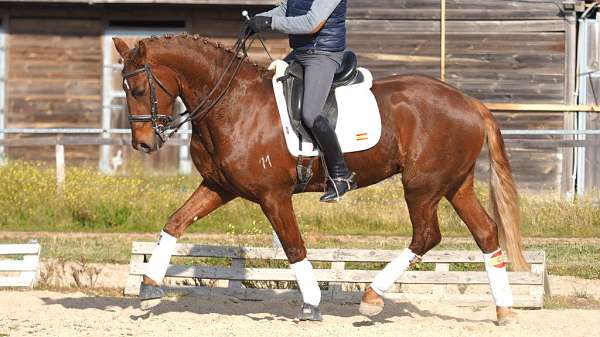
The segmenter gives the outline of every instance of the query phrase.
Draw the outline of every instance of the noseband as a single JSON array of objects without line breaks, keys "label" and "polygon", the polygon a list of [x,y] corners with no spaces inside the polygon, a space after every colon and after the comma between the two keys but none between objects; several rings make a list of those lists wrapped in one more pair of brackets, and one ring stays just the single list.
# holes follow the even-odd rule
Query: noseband
[{"label": "noseband", "polygon": [[[163,143],[170,137],[177,132],[178,129],[188,121],[203,119],[208,113],[223,97],[230,87],[233,80],[239,71],[244,60],[247,56],[247,49],[251,46],[246,46],[246,42],[250,36],[248,32],[247,26],[244,26],[239,35],[234,47],[234,52],[231,59],[227,65],[213,88],[191,112],[187,110],[176,116],[172,116],[159,113],[156,84],[172,99],[176,98],[154,74],[149,64],[146,64],[142,67],[122,75],[123,79],[127,86],[127,79],[145,72],[150,88],[150,97],[151,115],[133,115],[130,113],[128,117],[130,122],[150,122],[155,133],[161,139]],[[229,79],[225,84],[221,92],[217,93],[218,88],[220,87],[233,66],[233,71]],[[216,94],[215,98],[211,100],[211,97]]]}]

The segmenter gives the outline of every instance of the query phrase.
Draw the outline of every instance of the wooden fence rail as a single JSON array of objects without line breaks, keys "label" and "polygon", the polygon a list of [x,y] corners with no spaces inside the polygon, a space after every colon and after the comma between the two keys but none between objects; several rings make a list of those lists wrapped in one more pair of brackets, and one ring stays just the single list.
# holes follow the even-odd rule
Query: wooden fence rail
[{"label": "wooden fence rail", "polygon": [[[173,282],[167,282],[172,291],[202,294],[221,294],[250,299],[260,299],[270,296],[298,296],[298,291],[291,289],[264,289],[265,285],[272,286],[278,282],[287,285],[295,280],[294,272],[281,262],[275,267],[264,266],[269,262],[288,261],[282,249],[270,248],[211,246],[179,243],[173,256],[178,259],[193,258],[182,265],[169,265],[166,278],[180,284],[172,287]],[[482,305],[491,303],[487,276],[483,269],[483,258],[481,252],[471,251],[432,251],[423,257],[422,265],[434,265],[425,271],[411,270],[403,274],[398,283],[400,291],[387,293],[386,298],[400,300],[422,300],[443,299],[459,305]],[[315,273],[318,281],[324,283],[323,298],[358,300],[362,289],[371,282],[383,264],[390,261],[398,255],[398,251],[386,250],[323,249],[308,250],[308,258],[316,263]],[[532,267],[531,272],[509,272],[509,278],[515,292],[515,307],[542,308],[544,296],[548,288],[546,274],[545,255],[544,251],[527,251],[525,257]],[[137,295],[148,258],[154,248],[154,243],[134,242],[132,246],[132,254],[125,294]],[[217,286],[186,286],[181,284],[207,284],[206,280],[224,280],[228,282],[217,282]],[[217,267],[197,258],[213,258],[222,259]],[[471,266],[470,271],[454,271],[456,264],[467,264]],[[253,263],[261,267],[247,267]]]},{"label": "wooden fence rail", "polygon": [[[38,277],[40,265],[40,257],[41,247],[35,240],[27,244],[4,244],[0,245],[0,275],[0,287],[25,287],[32,288],[35,284]],[[5,259],[10,256],[17,257],[10,259]],[[9,274],[7,277],[3,274]]]}]

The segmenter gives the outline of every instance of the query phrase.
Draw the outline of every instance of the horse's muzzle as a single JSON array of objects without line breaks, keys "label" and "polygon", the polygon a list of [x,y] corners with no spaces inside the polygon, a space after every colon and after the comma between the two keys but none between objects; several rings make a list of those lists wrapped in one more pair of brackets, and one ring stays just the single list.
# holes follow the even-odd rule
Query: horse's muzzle
[{"label": "horse's muzzle", "polygon": [[136,139],[132,139],[132,147],[136,150],[148,154],[152,153],[159,150],[164,144],[164,141],[156,134],[154,134],[154,137],[150,139],[137,141]]}]

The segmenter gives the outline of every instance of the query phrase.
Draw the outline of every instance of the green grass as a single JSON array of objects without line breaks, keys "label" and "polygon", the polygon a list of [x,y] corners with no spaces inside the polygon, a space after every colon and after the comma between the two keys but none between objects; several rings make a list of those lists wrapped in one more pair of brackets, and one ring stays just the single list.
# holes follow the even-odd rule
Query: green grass
[{"label": "green grass", "polygon": [[[55,171],[35,164],[20,162],[12,162],[0,168],[0,232],[13,231],[83,232],[118,233],[114,235],[93,235],[89,238],[48,235],[39,238],[44,246],[43,254],[45,258],[58,258],[76,261],[127,263],[132,240],[153,241],[170,214],[180,206],[200,182],[199,176],[184,176],[151,174],[140,169],[133,169],[125,176],[120,175],[108,176],[86,168],[70,168],[67,172],[67,182],[60,193],[55,187]],[[348,248],[401,249],[407,245],[406,240],[364,240],[341,237],[319,238],[324,235],[355,235],[410,236],[412,231],[399,180],[393,178],[374,186],[351,193],[339,204],[323,204],[318,202],[318,194],[303,194],[294,196],[295,207],[301,229],[310,247],[317,248],[344,247]],[[588,200],[570,202],[546,197],[524,194],[521,198],[523,233],[527,237],[600,237],[600,211]],[[257,205],[240,199],[232,202],[191,226],[188,232],[224,234],[227,239],[212,240],[204,243],[235,245],[270,245],[271,227]],[[536,244],[527,248],[543,249],[547,252],[550,272],[559,275],[571,275],[588,278],[600,278],[600,247],[589,243],[577,242],[561,244]],[[448,203],[444,201],[440,204],[439,215],[443,236],[469,237],[469,232]],[[441,249],[478,249],[474,244],[443,243]],[[487,204],[487,187],[481,185],[477,190],[483,205]],[[23,233],[16,236],[6,235],[1,241],[24,240],[30,235]],[[465,266],[455,265],[454,270]],[[127,233],[150,233],[132,235]]]},{"label": "green grass", "polygon": [[[140,169],[131,170],[126,176],[108,176],[86,168],[69,168],[65,185],[60,193],[56,191],[54,171],[35,164],[20,162],[11,162],[0,168],[0,225],[0,231],[13,230],[25,231],[142,232],[156,233],[162,228],[169,215],[180,206],[200,182],[200,177],[150,174]],[[392,178],[377,185],[351,193],[339,204],[323,204],[318,202],[318,194],[311,193],[294,196],[294,203],[302,233],[408,236],[413,232],[403,198],[403,191],[399,179]],[[600,211],[588,200],[571,202],[525,194],[521,199],[524,235],[530,237],[600,237]],[[232,202],[191,226],[188,231],[206,233],[251,234],[266,234],[271,232],[271,226],[256,204],[240,199]],[[443,200],[438,211],[442,232],[446,236],[470,236],[469,232],[448,203]],[[480,186],[477,191],[483,204],[487,204],[487,186]]]}]

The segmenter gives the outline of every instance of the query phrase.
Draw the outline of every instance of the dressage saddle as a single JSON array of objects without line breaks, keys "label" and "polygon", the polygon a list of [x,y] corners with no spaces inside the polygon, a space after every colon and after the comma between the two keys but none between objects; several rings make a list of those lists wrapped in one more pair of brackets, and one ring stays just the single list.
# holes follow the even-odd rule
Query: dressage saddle
[{"label": "dressage saddle", "polygon": [[[300,138],[300,146],[302,146],[302,139],[308,139],[315,143],[311,134],[303,125],[301,116],[304,91],[304,67],[298,62],[292,61],[286,70],[285,75],[278,79],[283,85],[283,89],[291,124],[294,129]],[[342,64],[334,76],[333,83],[324,107],[323,113],[334,130],[337,122],[338,112],[337,102],[335,96],[335,88],[362,82],[364,78],[362,74],[357,68],[357,56],[351,51],[345,51],[343,58]]]}]

